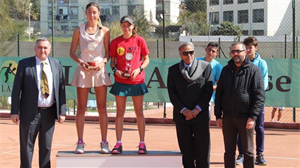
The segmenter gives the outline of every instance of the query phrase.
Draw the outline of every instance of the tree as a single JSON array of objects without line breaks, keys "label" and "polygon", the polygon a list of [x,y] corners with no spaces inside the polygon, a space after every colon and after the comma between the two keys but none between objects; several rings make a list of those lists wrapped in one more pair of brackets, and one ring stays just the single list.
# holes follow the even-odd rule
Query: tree
[{"label": "tree", "polygon": [[135,24],[137,27],[138,32],[137,30],[138,35],[145,37],[149,36],[151,28],[152,27],[149,22],[146,18],[144,14],[144,13],[141,12],[137,10],[134,10],[133,15],[135,19]]},{"label": "tree", "polygon": [[26,27],[26,25],[25,21],[12,18],[11,19],[10,13],[10,9],[8,5],[4,0],[0,0],[0,47],[0,56],[7,56],[13,51],[15,47],[13,43],[15,42],[17,38],[17,34],[21,34],[19,35],[22,36]]},{"label": "tree", "polygon": [[228,35],[241,36],[242,34],[242,29],[238,26],[233,24],[233,22],[222,22],[220,25],[220,27],[217,27],[217,30],[212,32],[213,35]]},{"label": "tree", "polygon": [[206,2],[207,4],[206,0],[185,0],[186,9],[191,12],[193,13],[194,12],[201,11],[206,13],[207,10],[207,6]]},{"label": "tree", "polygon": [[199,11],[195,12],[191,12],[185,9],[180,12],[179,21],[178,23],[183,25],[183,27],[187,32],[188,34],[193,35],[206,35],[208,29],[206,21],[206,12]]},{"label": "tree", "polygon": [[118,21],[114,21],[108,26],[110,30],[110,38],[113,39],[114,39],[119,36],[122,35],[122,30],[120,26],[120,22]]}]

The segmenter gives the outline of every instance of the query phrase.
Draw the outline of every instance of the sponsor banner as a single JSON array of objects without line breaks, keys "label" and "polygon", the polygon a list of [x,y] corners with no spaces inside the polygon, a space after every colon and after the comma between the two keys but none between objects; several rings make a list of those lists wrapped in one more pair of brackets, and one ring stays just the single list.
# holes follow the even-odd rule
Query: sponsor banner
[{"label": "sponsor banner", "polygon": [[[300,107],[300,60],[284,59],[266,59],[269,70],[269,86],[266,92],[266,106]],[[174,64],[178,63],[181,59],[169,58],[164,59],[162,58],[151,58],[149,66],[145,69],[146,75],[145,82],[149,91],[144,97],[144,101],[149,102],[169,102],[169,99],[167,89],[167,80],[168,68]],[[17,71],[17,67],[18,61],[23,57],[0,57],[0,96],[5,97],[10,97],[12,90],[14,78]],[[65,77],[67,99],[76,99],[76,88],[71,85],[73,75],[77,65],[71,58],[63,57],[65,58],[56,57],[62,64]],[[113,95],[109,93],[110,87],[108,88],[107,99],[109,101],[114,101],[115,99]],[[113,83],[115,81],[108,63],[106,67]],[[94,89],[90,90],[89,98],[91,101],[95,99]],[[224,67],[229,59],[217,59]]]}]

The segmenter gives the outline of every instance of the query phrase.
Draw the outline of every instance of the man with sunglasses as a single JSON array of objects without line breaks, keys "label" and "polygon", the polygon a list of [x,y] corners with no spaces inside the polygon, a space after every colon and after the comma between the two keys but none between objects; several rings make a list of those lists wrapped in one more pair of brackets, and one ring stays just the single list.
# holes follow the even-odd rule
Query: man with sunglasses
[{"label": "man with sunglasses", "polygon": [[168,73],[168,78],[167,83],[169,96],[170,100],[174,107],[173,110],[173,120],[176,126],[177,137],[180,149],[183,156],[182,160],[184,168],[209,168],[210,158],[210,144],[209,121],[209,104],[213,91],[213,87],[211,73],[212,73],[211,66],[205,61],[196,60],[194,56],[194,45],[190,42],[182,42],[179,46],[179,54],[181,58],[180,62],[170,67]]},{"label": "man with sunglasses", "polygon": [[245,45],[242,43],[236,43],[231,46],[231,51],[230,51],[232,59],[228,63],[223,69],[219,80],[216,93],[215,108],[216,123],[219,128],[222,128],[225,150],[224,156],[225,168],[235,168],[235,162],[236,142],[238,134],[240,135],[244,151],[244,168],[254,168],[254,147],[253,136],[255,121],[261,112],[262,105],[264,104],[265,98],[264,83],[260,69],[250,61],[246,55],[248,52]]},{"label": "man with sunglasses", "polygon": [[[254,37],[246,37],[243,42],[246,46],[247,51],[247,55],[251,62],[260,68],[263,77],[264,83],[264,89],[266,90],[268,86],[268,67],[266,61],[262,59],[258,53],[256,52],[258,48],[258,40]],[[267,163],[264,159],[263,155],[264,147],[264,105],[263,103],[261,110],[261,112],[257,119],[255,124],[256,140],[256,157],[255,164],[258,165],[267,165]],[[239,165],[243,164],[244,159],[242,142],[240,136],[238,139],[238,146],[239,154],[236,160],[236,164]]]},{"label": "man with sunglasses", "polygon": [[219,45],[218,44],[214,42],[210,42],[205,49],[206,55],[205,57],[197,58],[197,60],[203,60],[207,62],[211,65],[212,70],[212,74],[213,88],[214,91],[209,104],[209,116],[211,119],[212,110],[213,105],[214,107],[215,96],[215,92],[217,87],[217,83],[219,79],[222,69],[222,65],[216,60],[215,59],[215,58],[218,54],[218,49]]}]

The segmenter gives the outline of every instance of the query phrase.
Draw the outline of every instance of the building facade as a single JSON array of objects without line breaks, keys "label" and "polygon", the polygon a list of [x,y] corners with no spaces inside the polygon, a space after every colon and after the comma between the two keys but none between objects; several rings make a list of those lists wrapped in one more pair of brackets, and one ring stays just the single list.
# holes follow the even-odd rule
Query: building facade
[{"label": "building facade", "polygon": [[[41,32],[42,35],[50,35],[53,27],[56,34],[64,36],[68,36],[72,34],[74,29],[82,23],[86,23],[86,15],[85,17],[86,5],[90,2],[97,2],[101,7],[101,17],[100,15],[102,21],[110,23],[114,21],[119,21],[122,16],[127,15],[132,15],[135,10],[145,15],[146,19],[151,23],[157,23],[156,19],[156,0],[93,0],[54,0],[54,10],[52,11],[52,0],[45,1],[40,1],[41,6],[40,10]],[[54,25],[52,28],[52,12],[54,16]]]},{"label": "building facade", "polygon": [[[232,22],[236,25],[239,25],[242,29],[244,35],[263,36],[282,36],[286,35],[291,36],[292,34],[292,0],[207,0],[207,17],[208,25],[213,25],[213,29],[220,25],[221,22],[226,21]],[[300,19],[296,20],[296,36],[300,35],[299,20]],[[298,0],[295,0],[296,4],[296,9],[299,9],[300,5]],[[300,10],[296,10],[296,18],[299,18],[300,14]]]}]

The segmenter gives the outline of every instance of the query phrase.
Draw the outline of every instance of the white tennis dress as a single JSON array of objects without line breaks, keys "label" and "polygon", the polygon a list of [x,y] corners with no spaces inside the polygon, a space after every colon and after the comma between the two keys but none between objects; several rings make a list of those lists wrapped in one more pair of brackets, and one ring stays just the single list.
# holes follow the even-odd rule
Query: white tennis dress
[{"label": "white tennis dress", "polygon": [[[102,61],[104,57],[103,52],[104,45],[103,41],[104,37],[103,36],[103,32],[99,28],[95,34],[88,34],[85,30],[85,24],[81,24],[80,27],[80,41],[81,59],[85,61],[86,62],[91,61],[100,62]],[[87,70],[78,65],[74,73],[74,76],[72,81],[72,85],[77,87],[86,88],[96,87],[105,85],[108,86],[112,85],[112,83],[109,77],[105,66],[100,71],[92,70]]]}]

